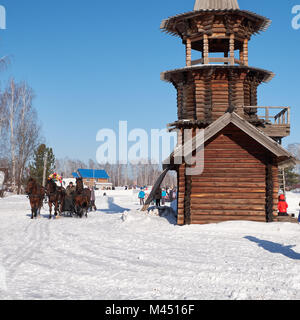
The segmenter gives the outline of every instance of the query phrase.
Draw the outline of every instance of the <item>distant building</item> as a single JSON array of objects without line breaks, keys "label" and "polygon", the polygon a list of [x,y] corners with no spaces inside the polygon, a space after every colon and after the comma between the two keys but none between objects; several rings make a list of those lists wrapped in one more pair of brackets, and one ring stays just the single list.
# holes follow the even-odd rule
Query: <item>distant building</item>
[{"label": "distant building", "polygon": [[83,169],[78,169],[77,172],[72,173],[73,178],[82,178],[84,183],[87,187],[95,187],[98,189],[112,188],[112,184],[109,181],[109,177],[106,171],[104,170]]}]

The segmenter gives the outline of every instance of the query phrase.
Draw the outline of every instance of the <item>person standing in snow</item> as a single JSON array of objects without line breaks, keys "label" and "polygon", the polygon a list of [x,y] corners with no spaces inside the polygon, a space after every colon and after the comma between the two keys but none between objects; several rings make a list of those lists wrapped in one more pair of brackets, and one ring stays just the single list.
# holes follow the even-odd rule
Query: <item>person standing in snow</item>
[{"label": "person standing in snow", "polygon": [[145,191],[144,193],[143,188],[141,188],[138,196],[140,200],[140,205],[144,205],[145,203]]},{"label": "person standing in snow", "polygon": [[154,198],[156,202],[156,206],[159,207],[161,206],[162,190],[160,187],[156,190],[154,197]]},{"label": "person standing in snow", "polygon": [[278,209],[278,216],[288,216],[287,212],[288,206],[288,205],[285,198],[284,194],[282,194],[279,196]]},{"label": "person standing in snow", "polygon": [[173,200],[173,191],[171,188],[169,191],[169,201],[172,202]]},{"label": "person standing in snow", "polygon": [[96,201],[95,196],[95,192],[94,188],[90,188],[91,194],[91,199],[90,197],[91,204],[91,208],[95,210],[93,211],[97,211],[97,208],[95,204],[95,199]]},{"label": "person standing in snow", "polygon": [[162,192],[162,205],[164,206],[166,201],[167,195],[167,193],[165,189],[163,187]]}]

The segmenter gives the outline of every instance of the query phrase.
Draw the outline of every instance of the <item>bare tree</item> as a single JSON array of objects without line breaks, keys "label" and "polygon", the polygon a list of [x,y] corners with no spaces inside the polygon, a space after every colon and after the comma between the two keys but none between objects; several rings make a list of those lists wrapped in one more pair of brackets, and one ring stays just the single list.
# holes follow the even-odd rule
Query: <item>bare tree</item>
[{"label": "bare tree", "polygon": [[9,121],[8,123],[8,114],[4,100],[1,95],[0,108],[0,158],[2,158],[6,157],[7,153],[7,148],[8,146],[7,141],[8,137],[7,133]]},{"label": "bare tree", "polygon": [[32,103],[34,98],[34,94],[32,89],[24,82],[19,85],[18,90],[18,95],[20,96],[19,121],[17,125],[17,129],[16,133],[17,137],[17,175],[18,193],[20,193],[21,186],[23,181],[25,167],[33,153],[33,152],[41,142],[40,137],[40,131],[41,129],[37,122],[37,116],[36,112],[33,108]]},{"label": "bare tree", "polygon": [[20,104],[20,97],[17,93],[16,86],[14,79],[11,79],[8,87],[4,94],[4,98],[7,105],[9,118],[10,142],[11,164],[11,168],[12,174],[11,172],[12,185],[13,191],[15,191],[16,185],[16,142],[17,144],[16,137],[16,130],[17,118],[18,108]]},{"label": "bare tree", "polygon": [[6,115],[7,119],[7,143],[9,144],[10,160],[11,182],[13,191],[17,191],[20,192],[23,178],[25,172],[25,168],[36,147],[39,142],[40,133],[40,129],[37,123],[37,117],[36,112],[32,105],[32,102],[34,97],[33,90],[25,83],[16,83],[14,79],[11,79],[6,89],[1,96],[1,108]]}]

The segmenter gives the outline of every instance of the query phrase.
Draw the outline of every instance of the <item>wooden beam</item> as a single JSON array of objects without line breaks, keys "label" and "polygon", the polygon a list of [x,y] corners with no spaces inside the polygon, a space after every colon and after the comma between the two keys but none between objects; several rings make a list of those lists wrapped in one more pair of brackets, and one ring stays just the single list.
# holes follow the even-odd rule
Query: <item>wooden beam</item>
[{"label": "wooden beam", "polygon": [[192,48],[191,44],[191,40],[189,37],[186,41],[186,66],[191,67],[192,65],[191,49]]},{"label": "wooden beam", "polygon": [[203,39],[203,52],[204,64],[209,64],[209,42],[208,35],[206,34],[204,34]]},{"label": "wooden beam", "polygon": [[244,49],[243,47],[240,51],[240,55],[238,56],[240,56],[239,61],[240,59],[240,64],[244,64]]},{"label": "wooden beam", "polygon": [[248,39],[245,39],[243,45],[243,57],[244,65],[248,66],[249,62],[248,64]]},{"label": "wooden beam", "polygon": [[191,61],[191,65],[203,64],[203,58],[199,59]]},{"label": "wooden beam", "polygon": [[[269,222],[273,222],[274,218],[273,211],[273,204],[274,206],[273,199],[274,186],[273,173],[273,167],[271,163],[270,162],[267,166],[266,171],[266,213],[267,221]],[[271,161],[271,160],[272,159],[268,160]]]},{"label": "wooden beam", "polygon": [[230,56],[230,64],[233,65],[234,65],[235,61],[234,60],[234,56],[235,40],[235,36],[236,35],[232,34],[231,33],[229,42]]}]

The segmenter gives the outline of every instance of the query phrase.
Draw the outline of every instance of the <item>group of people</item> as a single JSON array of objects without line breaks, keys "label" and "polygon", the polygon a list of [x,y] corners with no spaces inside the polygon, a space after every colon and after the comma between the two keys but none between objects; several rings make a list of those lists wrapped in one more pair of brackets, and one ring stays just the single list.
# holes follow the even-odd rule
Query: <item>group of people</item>
[{"label": "group of people", "polygon": [[[66,199],[72,202],[72,204],[70,203],[67,204],[68,207],[74,203],[74,197],[76,193],[76,186],[72,183],[74,182],[70,182],[67,188],[66,189]],[[91,195],[90,202],[92,210],[97,211],[97,208],[95,204],[96,197],[95,196],[95,192],[94,188],[89,188],[90,192],[91,190]]]},{"label": "group of people", "polygon": [[[177,196],[177,193],[175,188],[171,189],[167,188],[158,188],[155,193],[154,196],[155,205],[159,208],[162,204],[163,207],[168,199],[171,202],[175,200]],[[146,196],[147,196],[145,192],[145,188],[141,188],[139,193],[138,197],[140,201],[140,205],[145,205]]]}]

